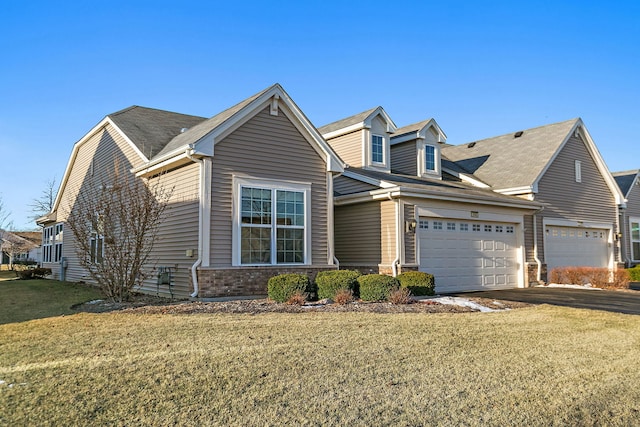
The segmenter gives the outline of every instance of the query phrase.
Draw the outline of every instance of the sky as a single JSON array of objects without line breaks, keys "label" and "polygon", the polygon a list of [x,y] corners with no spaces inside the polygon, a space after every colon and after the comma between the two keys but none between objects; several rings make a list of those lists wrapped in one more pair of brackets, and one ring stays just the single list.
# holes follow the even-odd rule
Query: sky
[{"label": "sky", "polygon": [[135,105],[210,117],[275,83],[280,83],[316,127],[382,105],[398,127],[434,117],[452,145],[581,117],[611,171],[640,169],[640,2],[634,1],[393,1],[206,1],[45,1],[3,2],[0,24],[0,195],[16,230],[37,229],[29,205],[42,194],[51,178],[61,182],[73,145],[108,114]]}]

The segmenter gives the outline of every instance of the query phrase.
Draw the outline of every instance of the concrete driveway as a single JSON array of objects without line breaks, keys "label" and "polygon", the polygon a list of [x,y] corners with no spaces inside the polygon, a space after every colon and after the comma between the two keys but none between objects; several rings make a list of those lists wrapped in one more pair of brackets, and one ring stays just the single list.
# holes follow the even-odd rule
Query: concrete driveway
[{"label": "concrete driveway", "polygon": [[578,308],[582,308],[640,315],[640,292],[634,291],[624,291],[588,290],[568,288],[542,287],[490,291],[454,294],[457,296],[491,298],[511,301],[518,301],[536,304],[548,304]]}]

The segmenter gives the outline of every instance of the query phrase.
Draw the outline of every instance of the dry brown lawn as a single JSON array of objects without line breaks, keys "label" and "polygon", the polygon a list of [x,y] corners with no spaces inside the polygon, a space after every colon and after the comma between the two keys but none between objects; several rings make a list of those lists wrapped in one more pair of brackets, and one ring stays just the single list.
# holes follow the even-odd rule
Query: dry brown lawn
[{"label": "dry brown lawn", "polygon": [[0,425],[412,425],[640,425],[640,370],[635,368],[640,357],[640,316],[543,306],[494,313],[334,313],[330,312],[237,314],[230,313],[176,314],[118,312],[97,314],[84,313],[0,325]]}]

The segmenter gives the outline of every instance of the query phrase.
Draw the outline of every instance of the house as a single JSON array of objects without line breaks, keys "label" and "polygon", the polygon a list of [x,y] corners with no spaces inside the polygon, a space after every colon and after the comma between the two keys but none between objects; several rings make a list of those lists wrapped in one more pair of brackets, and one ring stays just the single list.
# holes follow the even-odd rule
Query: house
[{"label": "house", "polygon": [[546,280],[547,270],[563,266],[593,266],[614,269],[619,265],[617,206],[624,205],[624,199],[581,119],[576,119],[459,145],[447,144],[445,134],[433,118],[398,129],[382,108],[378,107],[319,128],[324,137],[349,166],[335,181],[336,254],[341,266],[371,271],[395,272],[416,269],[435,274],[438,292],[478,290],[524,286]]},{"label": "house", "polygon": [[525,234],[525,217],[534,213],[542,206],[537,202],[495,192],[488,186],[463,181],[443,171],[447,161],[440,155],[446,144],[446,136],[433,119],[398,129],[381,106],[319,128],[323,136],[349,167],[334,181],[335,201],[335,233],[336,255],[342,268],[358,269],[363,272],[395,274],[415,270],[426,271],[436,275],[437,292],[466,291],[520,287],[527,285],[524,244]]},{"label": "house", "polygon": [[2,252],[0,258],[0,265],[7,265],[11,266],[17,262],[26,262],[36,264],[41,263],[41,244],[42,234],[39,232],[2,231],[0,234],[0,245]]},{"label": "house", "polygon": [[[333,240],[333,177],[343,171],[343,163],[280,85],[276,84],[210,118],[193,116],[135,106],[108,115],[75,144],[52,211],[37,221],[44,227],[45,245],[43,265],[52,269],[54,277],[74,281],[90,279],[79,263],[72,233],[65,231],[65,222],[77,199],[92,181],[108,176],[115,163],[126,166],[136,178],[173,189],[166,216],[158,231],[159,238],[152,252],[153,265],[146,266],[158,273],[158,278],[145,281],[142,291],[197,297],[209,297],[266,294],[266,282],[269,277],[286,272],[301,272],[313,276],[319,271],[336,268]],[[160,273],[171,271],[169,284],[160,286]],[[116,248],[104,244],[101,249],[105,258]]]},{"label": "house", "polygon": [[632,171],[617,172],[613,173],[614,178],[626,200],[626,208],[620,209],[619,220],[620,225],[621,249],[622,259],[628,267],[640,264],[640,170],[630,170]]},{"label": "house", "polygon": [[543,209],[525,218],[525,235],[526,261],[532,280],[546,280],[546,272],[558,267],[569,266],[588,266],[615,269],[620,262],[619,243],[616,238],[618,228],[617,207],[624,204],[624,198],[601,156],[583,121],[579,118],[460,145],[443,147],[441,154],[462,170],[447,170],[464,181],[471,182],[478,180],[488,185],[495,192],[535,201],[543,205]]}]

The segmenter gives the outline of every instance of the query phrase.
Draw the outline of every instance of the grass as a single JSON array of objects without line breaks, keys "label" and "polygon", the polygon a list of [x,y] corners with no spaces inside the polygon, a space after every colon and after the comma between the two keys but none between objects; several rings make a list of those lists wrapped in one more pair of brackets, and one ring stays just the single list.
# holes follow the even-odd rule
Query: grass
[{"label": "grass", "polygon": [[415,425],[637,425],[640,421],[640,371],[634,368],[640,355],[640,316],[546,306],[495,313],[385,315],[364,313],[148,315],[125,313],[81,314],[0,325],[0,404],[0,425]]},{"label": "grass", "polygon": [[93,287],[70,284],[52,280],[16,280],[14,272],[0,272],[0,324],[16,322],[69,314],[73,314],[72,305],[101,297],[101,293]]}]

